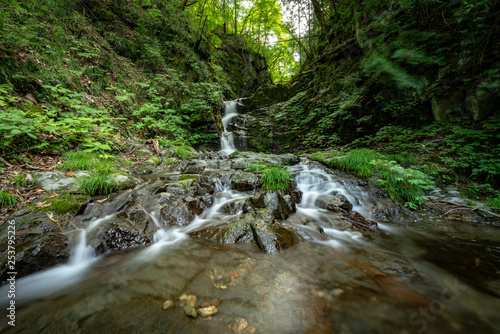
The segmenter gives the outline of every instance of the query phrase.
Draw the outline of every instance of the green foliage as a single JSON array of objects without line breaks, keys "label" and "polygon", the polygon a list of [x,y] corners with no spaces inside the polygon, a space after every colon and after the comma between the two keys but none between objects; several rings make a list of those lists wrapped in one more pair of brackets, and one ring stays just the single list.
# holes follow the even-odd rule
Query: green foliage
[{"label": "green foliage", "polygon": [[91,171],[91,172],[108,174],[113,171],[117,169],[116,163],[114,158],[104,158],[103,154],[95,151],[91,152],[81,151],[70,151],[65,153],[61,158],[65,161],[57,166],[59,169],[65,171],[73,171],[82,170]]},{"label": "green foliage", "polygon": [[500,196],[496,198],[492,198],[487,201],[486,202],[485,204],[489,207],[495,208],[499,208],[497,209],[492,210],[497,213],[500,213]]},{"label": "green foliage", "polygon": [[330,166],[341,170],[346,172],[351,173],[362,178],[367,178],[373,175],[374,166],[370,162],[377,158],[377,153],[371,150],[367,149],[356,149],[351,151],[343,157],[334,158],[328,161]]},{"label": "green foliage", "polygon": [[196,151],[191,147],[186,145],[183,145],[175,147],[175,154],[178,158],[183,159],[189,159],[194,158],[194,155]]},{"label": "green foliage", "polygon": [[397,156],[407,155],[413,152],[423,156],[422,162],[428,167],[421,167],[421,169],[433,177],[440,178],[442,182],[449,183],[456,180],[464,182],[470,180],[479,183],[490,184],[494,187],[499,187],[500,163],[500,118],[496,116],[480,123],[475,123],[465,120],[461,123],[435,123],[418,129],[414,129],[397,126],[388,126],[379,130],[375,136],[365,138],[357,142],[356,145],[363,143],[367,145],[389,141],[390,145],[384,145],[384,151],[394,160],[406,165],[416,163],[412,161],[397,160]]},{"label": "green foliage", "polygon": [[9,208],[14,207],[17,205],[18,201],[18,197],[6,191],[0,191],[0,207],[5,208]]},{"label": "green foliage", "polygon": [[[331,167],[338,168],[344,171],[362,178],[367,178],[374,177],[378,178],[377,182],[386,190],[391,197],[404,202],[406,206],[412,209],[416,209],[421,206],[426,198],[425,195],[428,191],[433,189],[435,185],[434,181],[426,174],[416,169],[402,167],[394,161],[388,160],[388,158],[370,149],[355,149],[345,154],[338,152],[315,152],[311,157]],[[402,161],[408,162],[414,160],[409,156],[406,157],[402,156]]]},{"label": "green foliage", "polygon": [[81,186],[81,190],[84,194],[92,196],[97,195],[106,195],[111,194],[114,190],[118,189],[116,182],[108,175],[90,175],[90,176],[82,178]]},{"label": "green foliage", "polygon": [[249,163],[247,166],[248,171],[254,173],[259,173],[266,169],[267,167],[267,165],[262,162],[257,162],[259,163]]},{"label": "green foliage", "polygon": [[292,180],[292,176],[290,172],[286,169],[282,167],[271,167],[262,171],[261,184],[264,189],[273,191],[277,190],[286,191],[290,186]]},{"label": "green foliage", "polygon": [[393,161],[377,159],[369,163],[374,165],[376,174],[382,178],[378,181],[381,183],[382,187],[386,189],[391,197],[405,202],[405,206],[411,209],[416,209],[423,204],[423,201],[427,199],[425,195],[428,191],[434,189],[435,184],[430,178],[430,177],[420,171],[411,168],[405,169]]}]

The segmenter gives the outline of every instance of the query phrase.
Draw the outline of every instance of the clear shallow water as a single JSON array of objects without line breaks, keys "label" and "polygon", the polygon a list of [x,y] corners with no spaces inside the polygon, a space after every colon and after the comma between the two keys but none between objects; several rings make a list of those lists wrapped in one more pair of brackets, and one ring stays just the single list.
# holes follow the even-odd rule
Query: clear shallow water
[{"label": "clear shallow water", "polygon": [[[436,223],[431,219],[385,222],[380,231],[367,238],[353,231],[324,227],[329,239],[303,242],[278,254],[262,254],[254,244],[223,245],[186,236],[188,232],[224,218],[217,210],[223,204],[249,195],[232,191],[219,183],[215,203],[188,226],[157,231],[157,242],[147,248],[93,258],[88,256],[88,246],[78,239],[72,260],[66,265],[19,280],[18,290],[26,297],[20,298],[15,331],[2,321],[0,330],[7,332],[44,333],[99,333],[104,332],[143,333],[233,333],[231,327],[242,317],[260,333],[491,333],[500,332],[499,268],[500,236],[498,229],[483,225],[453,221]],[[304,214],[321,225],[328,223],[331,213],[314,207],[314,195],[336,192],[344,194],[369,216],[369,191],[314,166],[301,165],[294,168],[299,189],[304,190],[304,199],[298,207],[298,215]],[[187,318],[179,304],[181,294],[196,294],[199,303],[220,299],[219,313],[209,320]],[[168,298],[177,303],[175,308],[164,312],[161,305]],[[86,227],[88,232],[103,221],[94,220]],[[59,288],[50,290],[46,285],[48,281]]]}]

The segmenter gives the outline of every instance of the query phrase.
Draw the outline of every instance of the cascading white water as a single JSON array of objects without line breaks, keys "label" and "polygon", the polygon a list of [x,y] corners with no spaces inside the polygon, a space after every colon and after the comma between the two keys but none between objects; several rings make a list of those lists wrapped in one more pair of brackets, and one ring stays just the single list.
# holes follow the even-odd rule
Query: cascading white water
[{"label": "cascading white water", "polygon": [[226,101],[225,104],[225,114],[222,119],[223,129],[223,133],[221,139],[221,152],[226,155],[228,155],[236,151],[234,140],[233,133],[228,131],[227,127],[232,118],[238,115],[237,110],[237,103],[234,101]]},{"label": "cascading white water", "polygon": [[303,192],[302,201],[298,207],[299,210],[315,209],[315,203],[317,198],[321,195],[340,194],[345,196],[354,205],[353,210],[363,213],[364,209],[358,197],[355,197],[346,187],[346,186],[334,179],[332,175],[317,167],[312,167],[302,163],[294,167],[292,170],[299,172],[296,177],[297,184],[297,188]]},{"label": "cascading white water", "polygon": [[23,303],[33,299],[41,298],[52,295],[57,292],[80,281],[84,276],[83,274],[87,271],[95,260],[93,247],[87,244],[86,240],[87,230],[80,230],[74,247],[67,264],[63,264],[41,272],[19,279],[16,283],[18,288],[16,294],[16,302]]},{"label": "cascading white water", "polygon": [[[297,213],[309,217],[318,222],[328,219],[328,211],[316,206],[316,201],[320,195],[344,195],[353,205],[353,210],[364,214],[366,210],[359,198],[358,193],[351,193],[350,189],[337,180],[330,174],[323,170],[317,167],[312,167],[303,163],[301,163],[291,168],[292,171],[298,172],[295,178],[297,185],[297,189],[302,190],[302,198],[301,203],[297,205]],[[348,231],[343,231],[332,228],[323,227],[324,232],[330,237],[330,240],[321,242],[327,245],[336,248],[344,247],[343,241],[351,241],[362,242],[361,237],[358,233],[352,233]]]}]

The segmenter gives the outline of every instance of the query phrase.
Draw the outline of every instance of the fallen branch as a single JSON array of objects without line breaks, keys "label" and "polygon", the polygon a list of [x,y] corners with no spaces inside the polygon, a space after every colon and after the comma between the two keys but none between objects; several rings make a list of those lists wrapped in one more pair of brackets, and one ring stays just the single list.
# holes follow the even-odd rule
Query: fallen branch
[{"label": "fallen branch", "polygon": [[454,206],[458,206],[458,208],[453,209],[444,214],[445,215],[451,211],[459,209],[463,209],[476,210],[487,214],[495,217],[500,218],[500,215],[492,212],[486,209],[497,209],[499,208],[483,207],[474,207],[467,205],[464,204],[458,205],[455,203],[451,202],[441,199],[440,202],[453,205]]},{"label": "fallen branch", "polygon": [[13,167],[13,165],[6,161],[4,158],[0,157],[0,162],[4,163],[5,165],[9,167]]}]

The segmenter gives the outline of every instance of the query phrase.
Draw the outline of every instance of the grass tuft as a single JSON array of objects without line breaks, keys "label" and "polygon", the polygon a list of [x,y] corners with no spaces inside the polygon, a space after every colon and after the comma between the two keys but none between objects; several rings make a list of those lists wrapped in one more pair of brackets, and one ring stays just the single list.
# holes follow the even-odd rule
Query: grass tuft
[{"label": "grass tuft", "polygon": [[98,173],[109,173],[116,169],[116,165],[113,159],[110,158],[104,159],[101,156],[102,154],[98,152],[72,151],[65,153],[62,157],[64,162],[57,167],[63,171],[68,171],[83,170],[90,171]]},{"label": "grass tuft", "polygon": [[261,180],[261,184],[264,189],[273,191],[277,190],[286,191],[289,187],[292,180],[292,176],[290,172],[286,169],[282,167],[271,167],[262,171],[263,174]]},{"label": "grass tuft", "polygon": [[17,204],[17,196],[13,195],[8,192],[4,191],[0,191],[0,207],[15,207]]},{"label": "grass tuft", "polygon": [[116,183],[110,176],[106,175],[91,175],[82,179],[81,186],[81,192],[90,196],[97,195],[107,195],[111,193],[118,188]]}]

